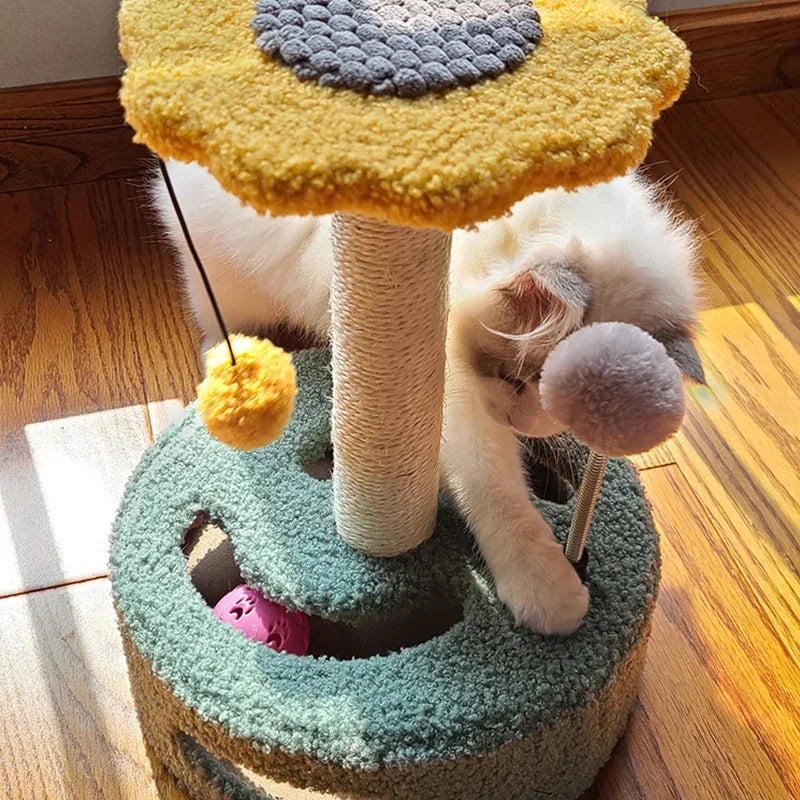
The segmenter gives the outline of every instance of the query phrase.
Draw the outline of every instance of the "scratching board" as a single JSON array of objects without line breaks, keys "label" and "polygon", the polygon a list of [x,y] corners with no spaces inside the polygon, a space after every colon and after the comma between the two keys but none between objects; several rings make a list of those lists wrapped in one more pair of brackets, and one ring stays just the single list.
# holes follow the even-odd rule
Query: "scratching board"
[{"label": "scratching board", "polygon": [[[442,500],[436,534],[416,551],[395,559],[371,559],[346,546],[333,530],[331,482],[309,477],[303,465],[329,449],[330,369],[326,351],[305,351],[296,357],[300,390],[295,415],[276,445],[249,453],[233,451],[210,437],[192,410],[148,452],[131,480],[116,522],[112,543],[113,586],[143,732],[152,752],[199,798],[221,800],[226,782],[240,780],[224,762],[242,765],[281,781],[356,797],[413,797],[419,800],[576,797],[589,785],[623,729],[635,692],[657,587],[659,564],[657,537],[635,472],[625,460],[612,460],[595,519],[589,577],[592,605],[584,625],[569,639],[539,636],[515,626],[475,553],[470,536],[453,510]],[[350,660],[290,656],[273,652],[218,621],[190,581],[181,549],[182,536],[201,510],[230,536],[237,561],[248,582],[286,604],[331,619],[379,618],[433,594],[446,593],[463,603],[463,619],[433,640],[383,656]],[[586,452],[566,438],[557,461],[548,463],[566,482],[579,480]],[[563,540],[575,498],[562,504],[534,499]]]}]

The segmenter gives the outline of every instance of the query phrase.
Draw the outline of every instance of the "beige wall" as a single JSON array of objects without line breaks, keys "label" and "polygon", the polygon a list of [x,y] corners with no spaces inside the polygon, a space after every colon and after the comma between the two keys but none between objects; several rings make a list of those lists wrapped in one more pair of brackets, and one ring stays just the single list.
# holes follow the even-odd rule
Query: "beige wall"
[{"label": "beige wall", "polygon": [[[121,64],[116,46],[116,13],[119,0],[0,0],[0,88],[118,74]],[[726,0],[650,0],[652,10],[656,12],[722,4]],[[744,0],[727,0],[740,3]]]},{"label": "beige wall", "polygon": [[116,45],[116,16],[119,0],[0,0],[0,88],[118,74],[121,64]]}]

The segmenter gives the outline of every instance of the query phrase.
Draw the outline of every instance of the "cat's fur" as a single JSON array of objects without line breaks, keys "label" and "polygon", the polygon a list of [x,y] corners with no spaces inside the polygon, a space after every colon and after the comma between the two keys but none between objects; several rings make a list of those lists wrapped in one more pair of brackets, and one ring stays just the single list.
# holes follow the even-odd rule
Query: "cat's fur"
[{"label": "cat's fur", "polygon": [[[689,337],[696,321],[697,292],[693,273],[696,251],[690,225],[678,221],[659,200],[656,191],[635,174],[571,193],[558,190],[534,195],[516,205],[511,216],[454,233],[451,268],[451,311],[447,344],[445,419],[440,458],[442,478],[471,527],[496,582],[498,593],[520,623],[542,633],[568,634],[578,627],[588,608],[588,593],[531,501],[523,465],[519,435],[546,437],[561,429],[540,407],[537,374],[554,344],[582,324],[612,320],[634,323],[666,342],[689,377],[703,377]],[[282,322],[303,327],[324,338],[329,328],[329,290],[333,266],[329,218],[261,217],[224,191],[206,171],[196,165],[170,163],[169,171],[188,225],[231,331],[252,332]],[[182,261],[189,303],[203,335],[203,347],[218,342],[220,333],[162,183],[155,186],[156,205]]]}]

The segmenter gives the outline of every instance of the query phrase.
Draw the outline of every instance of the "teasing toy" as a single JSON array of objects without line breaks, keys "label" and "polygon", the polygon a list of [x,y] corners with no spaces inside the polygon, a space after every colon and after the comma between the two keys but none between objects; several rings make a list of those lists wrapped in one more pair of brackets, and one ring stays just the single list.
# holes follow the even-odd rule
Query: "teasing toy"
[{"label": "teasing toy", "polygon": [[[235,335],[224,342],[210,349],[206,355],[206,377],[198,388],[198,411],[211,434],[232,447],[249,450],[267,445],[279,437],[288,422],[294,406],[296,391],[295,374],[290,355],[267,340]],[[231,363],[231,353],[235,361]]]},{"label": "teasing toy", "polygon": [[545,361],[539,386],[543,407],[553,418],[567,427],[591,449],[565,548],[566,554],[584,578],[588,557],[585,553],[585,545],[609,456],[633,455],[647,451],[666,440],[680,428],[685,411],[685,397],[680,371],[662,344],[636,326],[618,322],[605,322],[580,328],[557,345]]},{"label": "teasing toy", "polygon": [[[200,162],[231,192],[263,214],[334,213],[331,350],[308,350],[295,355],[297,397],[290,363],[270,346],[232,339],[230,352],[215,353],[197,404],[148,451],[131,479],[115,521],[111,549],[112,586],[138,714],[156,780],[204,800],[281,797],[254,780],[254,774],[344,797],[428,800],[574,800],[588,787],[624,729],[642,666],[659,576],[658,540],[634,469],[623,459],[609,458],[594,514],[586,579],[592,602],[583,626],[570,638],[542,637],[517,626],[499,599],[463,522],[439,492],[437,464],[442,418],[450,231],[503,213],[528,193],[560,185],[568,188],[617,176],[644,158],[656,116],[677,98],[688,76],[688,53],[668,28],[647,15],[644,0],[476,0],[399,0],[123,0],[120,15],[121,49],[127,63],[121,97],[137,139],[161,156]],[[555,412],[605,455],[629,451],[673,428],[675,399],[658,408],[655,398],[676,388],[660,353],[628,329],[613,329],[597,391],[591,390],[591,342],[576,336],[554,353],[543,378]],[[219,620],[187,574],[181,545],[199,512],[226,536],[242,580],[265,597],[326,626],[391,627],[396,619],[446,618],[433,638],[371,656],[279,653]],[[593,474],[589,450],[570,435],[556,448],[531,446],[542,468],[569,488],[564,504],[531,496],[563,543],[579,501],[576,477]],[[315,468],[333,449],[335,467],[329,481]],[[585,387],[573,404],[563,402],[567,380]],[[644,404],[633,408],[620,401],[634,388]]]},{"label": "teasing toy", "polygon": [[245,585],[241,585],[228,593],[218,601],[213,610],[216,616],[244,634],[248,638],[266,645],[274,650],[302,656],[307,654],[309,647],[309,619],[303,612],[286,610],[283,606],[267,599],[258,591]]}]

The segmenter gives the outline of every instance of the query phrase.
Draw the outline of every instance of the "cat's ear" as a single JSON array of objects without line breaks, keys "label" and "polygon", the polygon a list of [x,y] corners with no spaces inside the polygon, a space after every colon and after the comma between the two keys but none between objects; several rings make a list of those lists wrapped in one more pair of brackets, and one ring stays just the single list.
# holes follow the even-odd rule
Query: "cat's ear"
[{"label": "cat's ear", "polygon": [[706,384],[704,369],[698,352],[689,334],[684,330],[668,327],[653,334],[654,338],[663,344],[668,354],[675,362],[683,375],[691,381],[702,385]]},{"label": "cat's ear", "polygon": [[583,317],[588,309],[591,299],[591,288],[589,283],[585,280],[578,264],[564,260],[554,260],[539,265],[532,271],[534,276],[558,301],[563,303]]},{"label": "cat's ear", "polygon": [[554,258],[536,263],[519,271],[500,288],[505,300],[517,318],[517,326],[527,331],[535,329],[543,324],[559,327],[552,334],[558,339],[580,326],[591,301],[591,290],[578,265],[561,258]]}]

